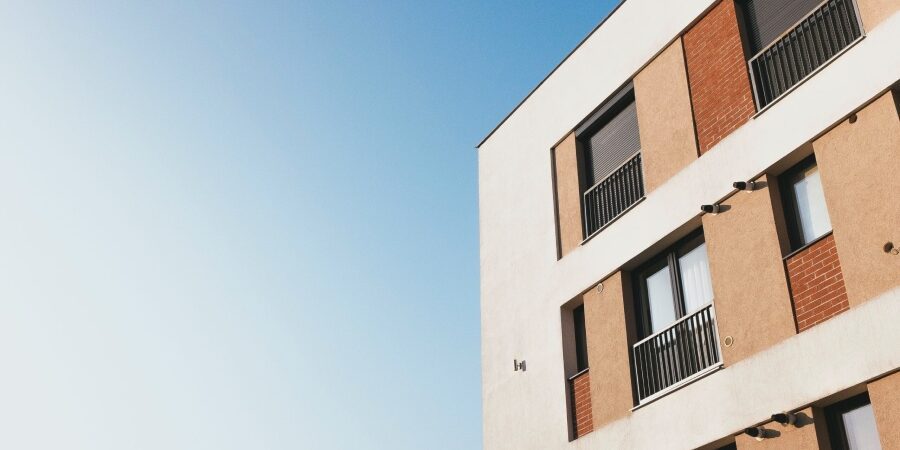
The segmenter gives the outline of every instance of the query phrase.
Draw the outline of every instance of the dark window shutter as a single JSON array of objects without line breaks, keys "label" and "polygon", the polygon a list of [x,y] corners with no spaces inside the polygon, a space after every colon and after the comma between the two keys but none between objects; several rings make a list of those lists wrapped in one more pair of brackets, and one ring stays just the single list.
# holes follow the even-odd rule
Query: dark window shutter
[{"label": "dark window shutter", "polygon": [[588,188],[603,180],[640,150],[640,142],[635,103],[632,95],[623,102],[615,112],[609,115],[606,121],[601,120],[598,128],[590,129],[581,140],[585,150],[586,179]]},{"label": "dark window shutter", "polygon": [[576,356],[576,368],[578,372],[580,372],[589,367],[587,350],[585,316],[583,304],[573,310],[573,317],[575,332]]},{"label": "dark window shutter", "polygon": [[822,3],[822,0],[744,0],[739,2],[743,13],[743,19],[751,53],[748,57],[753,56],[806,16],[817,6]]}]

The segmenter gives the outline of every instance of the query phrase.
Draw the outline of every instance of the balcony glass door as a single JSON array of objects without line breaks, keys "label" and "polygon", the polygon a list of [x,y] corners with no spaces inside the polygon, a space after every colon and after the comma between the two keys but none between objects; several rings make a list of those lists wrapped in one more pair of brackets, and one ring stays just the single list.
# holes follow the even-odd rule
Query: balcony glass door
[{"label": "balcony glass door", "polygon": [[687,315],[711,303],[713,298],[712,287],[710,277],[707,253],[705,243],[701,243],[698,247],[694,248],[678,258],[678,262],[681,285],[683,293],[684,309]]},{"label": "balcony glass door", "polygon": [[633,346],[638,395],[642,401],[705,370],[714,366],[720,362],[714,314],[712,308],[713,293],[707,254],[702,231],[698,231],[680,242],[636,272],[636,280],[640,327],[643,338]]},{"label": "balcony glass door", "polygon": [[674,247],[656,258],[637,273],[639,305],[643,322],[642,330],[644,335],[654,334],[668,327],[678,319],[698,310],[712,302],[713,294],[706,247],[702,234],[698,232],[693,234]]},{"label": "balcony glass door", "polygon": [[665,328],[676,320],[677,314],[675,307],[675,300],[672,286],[669,266],[666,264],[656,272],[646,278],[646,287],[650,317],[651,329],[653,333],[660,331]]}]

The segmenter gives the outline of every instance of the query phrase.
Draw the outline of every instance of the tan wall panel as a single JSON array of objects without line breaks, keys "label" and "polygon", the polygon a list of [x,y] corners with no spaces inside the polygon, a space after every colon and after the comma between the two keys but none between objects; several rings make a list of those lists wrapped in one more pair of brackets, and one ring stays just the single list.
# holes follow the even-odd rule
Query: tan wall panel
[{"label": "tan wall panel", "polygon": [[645,186],[648,193],[664,183],[675,174],[698,157],[688,83],[681,39],[679,37],[634,78],[636,104],[641,143]]},{"label": "tan wall panel", "polygon": [[[704,215],[702,219],[709,258],[711,276],[715,298],[714,302],[724,361],[727,366],[765,349],[795,334],[795,323],[782,258],[780,243],[773,213],[772,199],[768,188],[764,187],[748,193],[739,192],[723,203],[730,209],[717,215]],[[727,348],[723,342],[726,336],[734,337],[734,344]],[[764,176],[758,180],[772,184],[771,177]]]},{"label": "tan wall panel", "polygon": [[883,450],[900,450],[900,373],[895,373],[868,384],[867,388],[874,412]]},{"label": "tan wall panel", "polygon": [[735,440],[738,450],[780,450],[784,449],[799,450],[816,450],[820,448],[818,441],[812,408],[808,408],[797,413],[799,426],[783,426],[776,422],[771,422],[763,426],[768,430],[776,432],[777,436],[759,441],[744,434],[738,435]]},{"label": "tan wall panel", "polygon": [[578,247],[583,240],[582,223],[581,188],[579,180],[579,154],[574,132],[563,140],[554,150],[554,157],[558,218],[559,242],[561,255],[565,255],[573,249]]},{"label": "tan wall panel", "polygon": [[900,9],[900,3],[896,0],[857,0],[863,26],[866,31],[871,30]]},{"label": "tan wall panel", "polygon": [[900,257],[883,252],[884,244],[889,241],[900,246],[900,177],[897,172],[900,162],[900,123],[892,97],[889,92],[860,111],[856,123],[843,122],[813,143],[843,273],[850,306],[856,306],[876,295],[900,284]]},{"label": "tan wall panel", "polygon": [[627,415],[633,406],[631,375],[629,355],[631,326],[629,308],[631,295],[627,295],[630,284],[620,271],[602,282],[603,288],[601,293],[595,287],[584,294],[585,316],[591,379],[591,396],[593,403],[593,419],[594,429],[598,429],[611,422]]}]

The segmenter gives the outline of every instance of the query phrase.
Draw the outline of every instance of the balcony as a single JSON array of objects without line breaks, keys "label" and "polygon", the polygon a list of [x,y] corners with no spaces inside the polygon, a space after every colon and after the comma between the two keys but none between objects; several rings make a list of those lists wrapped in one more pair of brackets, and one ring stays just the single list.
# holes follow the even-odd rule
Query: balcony
[{"label": "balcony", "polygon": [[719,347],[713,306],[710,304],[689,315],[683,317],[667,328],[648,337],[633,345],[633,351],[637,391],[640,403],[646,403],[716,368],[721,365],[721,355]]},{"label": "balcony", "polygon": [[616,169],[608,176],[590,188],[583,194],[584,225],[584,234],[588,238],[594,235],[619,216],[623,214],[645,196],[642,169],[641,153],[637,152]]},{"label": "balcony", "polygon": [[748,61],[756,104],[758,111],[765,108],[840,54],[863,36],[862,26],[854,0],[828,0],[820,5],[794,26]]}]

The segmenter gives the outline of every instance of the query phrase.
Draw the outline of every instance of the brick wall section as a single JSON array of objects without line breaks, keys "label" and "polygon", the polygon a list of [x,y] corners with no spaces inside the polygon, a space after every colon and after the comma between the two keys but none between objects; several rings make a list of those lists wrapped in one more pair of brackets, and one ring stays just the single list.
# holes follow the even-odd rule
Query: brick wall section
[{"label": "brick wall section", "polygon": [[572,380],[573,406],[573,421],[575,425],[575,437],[577,438],[593,431],[592,409],[589,372],[586,371]]},{"label": "brick wall section", "polygon": [[789,258],[786,263],[798,330],[803,331],[840,313],[849,309],[849,304],[833,235],[828,236]]},{"label": "brick wall section", "polygon": [[690,90],[699,149],[701,155],[748,120],[756,112],[733,0],[723,0],[689,30],[685,33],[683,40]]}]

